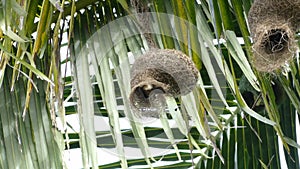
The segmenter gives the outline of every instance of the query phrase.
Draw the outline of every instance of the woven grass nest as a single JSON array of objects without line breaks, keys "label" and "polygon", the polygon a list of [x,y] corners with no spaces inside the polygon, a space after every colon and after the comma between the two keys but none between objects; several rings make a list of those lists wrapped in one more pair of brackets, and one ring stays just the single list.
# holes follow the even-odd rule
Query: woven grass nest
[{"label": "woven grass nest", "polygon": [[250,28],[254,43],[253,46],[253,54],[252,63],[255,68],[259,71],[264,72],[272,72],[275,70],[279,69],[291,60],[295,54],[297,47],[295,36],[296,31],[299,29],[300,19],[300,0],[256,0],[253,4],[249,12],[248,19]]},{"label": "woven grass nest", "polygon": [[192,91],[196,84],[198,80],[198,71],[191,59],[183,53],[179,51],[170,49],[152,49],[136,59],[131,69],[131,92],[129,97],[131,105],[137,117],[142,118],[147,117],[151,117],[158,118],[160,113],[160,109],[164,109],[166,107],[165,96],[167,95],[175,97],[187,94]]}]

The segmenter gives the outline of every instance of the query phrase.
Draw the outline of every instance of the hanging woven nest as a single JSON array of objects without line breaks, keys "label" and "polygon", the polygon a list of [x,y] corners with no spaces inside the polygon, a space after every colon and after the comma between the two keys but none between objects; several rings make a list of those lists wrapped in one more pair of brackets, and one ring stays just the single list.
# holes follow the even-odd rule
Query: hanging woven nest
[{"label": "hanging woven nest", "polygon": [[197,82],[198,78],[198,71],[193,63],[190,58],[180,51],[168,49],[151,49],[143,55],[138,58],[134,63],[131,69],[131,91],[129,99],[132,107],[137,116],[141,118],[146,117],[153,117],[158,118],[160,109],[165,109],[166,104],[165,101],[165,96],[167,95],[175,97],[188,94],[195,86]]},{"label": "hanging woven nest", "polygon": [[256,0],[253,4],[249,12],[248,20],[254,43],[253,46],[253,54],[252,63],[255,68],[259,71],[266,72],[271,72],[280,68],[290,61],[296,53],[297,47],[295,37],[296,30],[299,29],[300,19],[300,0]]},{"label": "hanging woven nest", "polygon": [[263,72],[271,72],[278,69],[288,62],[292,59],[296,51],[295,32],[291,30],[288,24],[281,25],[275,24],[270,24],[268,25],[260,25],[261,29],[257,31],[256,35],[254,39],[255,42],[253,46],[253,51],[254,53],[252,62],[256,69]]}]

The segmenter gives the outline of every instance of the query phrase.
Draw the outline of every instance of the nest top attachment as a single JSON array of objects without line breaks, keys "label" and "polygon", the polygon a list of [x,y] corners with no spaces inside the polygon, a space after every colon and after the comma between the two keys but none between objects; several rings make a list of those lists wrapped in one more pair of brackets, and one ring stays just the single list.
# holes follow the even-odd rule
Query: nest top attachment
[{"label": "nest top attachment", "polygon": [[300,27],[300,0],[255,0],[251,7],[251,8],[248,15],[248,19],[251,32],[254,33],[258,31],[255,29],[259,29],[258,25],[262,24],[263,25],[271,25],[275,22],[280,25],[284,24],[289,23],[290,29],[294,31],[298,30]]},{"label": "nest top attachment", "polygon": [[272,72],[282,67],[292,59],[297,49],[295,37],[295,32],[299,29],[300,17],[300,0],[289,0],[285,1],[279,0],[256,0],[253,4],[249,12],[248,20],[254,43],[253,46],[253,58],[251,58],[253,66],[259,71],[264,72]]},{"label": "nest top attachment", "polygon": [[198,71],[194,64],[189,57],[180,51],[169,49],[151,49],[143,55],[136,59],[131,69],[131,91],[129,99],[131,104],[134,109],[141,110],[145,113],[140,116],[147,116],[156,117],[158,114],[158,109],[164,107],[165,103],[164,96],[167,95],[175,97],[187,94],[192,91],[195,86],[199,78]]}]

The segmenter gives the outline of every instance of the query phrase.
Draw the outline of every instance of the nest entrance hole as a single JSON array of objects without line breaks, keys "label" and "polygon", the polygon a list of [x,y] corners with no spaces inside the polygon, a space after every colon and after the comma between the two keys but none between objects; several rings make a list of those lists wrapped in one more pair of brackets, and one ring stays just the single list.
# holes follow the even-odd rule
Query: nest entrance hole
[{"label": "nest entrance hole", "polygon": [[264,40],[262,44],[263,44],[264,49],[267,54],[277,53],[285,51],[288,47],[289,43],[288,44],[289,38],[287,31],[283,29],[270,29],[264,36]]},{"label": "nest entrance hole", "polygon": [[161,92],[161,93],[165,93],[164,89],[161,87],[160,87],[150,84],[146,85],[145,85],[141,87],[138,87],[136,90],[136,94],[144,99],[148,99],[150,95],[151,92],[155,90],[157,90]]}]

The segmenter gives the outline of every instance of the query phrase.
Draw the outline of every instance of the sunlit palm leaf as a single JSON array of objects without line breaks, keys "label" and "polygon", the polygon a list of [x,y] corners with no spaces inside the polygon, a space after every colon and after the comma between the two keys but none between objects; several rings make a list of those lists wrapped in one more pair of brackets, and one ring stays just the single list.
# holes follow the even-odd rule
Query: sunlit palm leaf
[{"label": "sunlit palm leaf", "polygon": [[[151,126],[137,122],[130,109],[128,98],[130,91],[130,67],[133,60],[141,55],[148,47],[145,38],[141,36],[134,15],[123,17],[134,13],[129,1],[123,0],[100,1],[96,0],[67,2],[54,0],[31,0],[21,1],[9,0],[0,2],[0,120],[0,145],[5,148],[0,149],[0,168],[62,168],[63,138],[52,123],[57,115],[62,122],[67,148],[81,148],[83,167],[104,168],[131,167],[188,168],[196,164],[196,168],[280,168],[282,164],[280,156],[284,155],[289,168],[299,168],[299,163],[296,125],[299,121],[299,106],[300,102],[299,67],[299,56],[291,63],[288,72],[276,71],[271,76],[257,72],[249,64],[252,57],[250,35],[247,23],[247,17],[252,1],[226,0],[174,1],[149,0],[153,18],[152,34],[160,48],[174,48],[182,51],[192,58],[200,72],[201,77],[195,90],[187,96],[174,100],[169,100],[169,110],[162,117],[159,125]],[[59,51],[61,38],[59,35],[63,20],[61,16],[71,16],[69,26],[69,44],[74,72],[62,82],[60,75]],[[96,154],[100,147],[118,155],[120,161],[106,165],[98,164],[97,157],[102,158],[101,154]],[[65,122],[66,118],[79,114],[80,124],[80,131],[75,130],[79,127],[71,125],[72,121]],[[125,154],[131,147],[139,154],[132,159]],[[163,156],[151,153],[154,147],[162,151],[171,151]],[[107,126],[93,120],[103,118]],[[60,64],[70,64],[68,58]],[[279,138],[283,143],[285,151],[279,143]],[[96,31],[96,38],[89,41]],[[62,13],[60,2],[65,6]],[[28,108],[28,112],[22,115],[24,109]],[[57,23],[55,29],[50,23]],[[129,123],[124,129],[124,123]],[[95,128],[100,126],[100,132]]]},{"label": "sunlit palm leaf", "polygon": [[53,128],[50,117],[45,98],[44,87],[45,84],[40,80],[35,80],[39,91],[34,90],[30,101],[30,109],[27,115],[23,119],[22,114],[25,103],[25,99],[26,91],[24,77],[20,78],[15,85],[16,85],[15,91],[10,91],[10,85],[9,83],[12,72],[10,68],[6,72],[5,81],[0,91],[1,102],[0,106],[2,111],[1,112],[1,143],[3,148],[1,150],[1,168],[45,168],[43,167],[61,168],[62,164],[62,149],[64,146],[61,147],[62,139],[61,134]]}]

